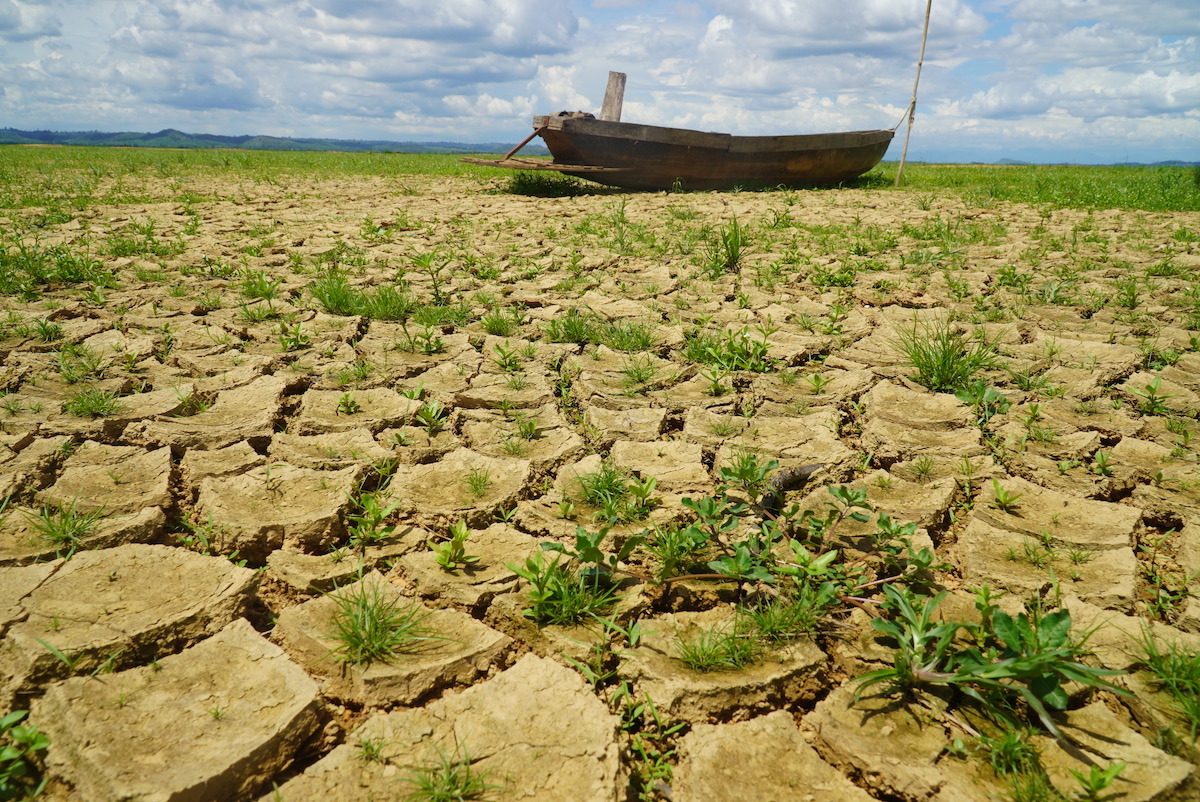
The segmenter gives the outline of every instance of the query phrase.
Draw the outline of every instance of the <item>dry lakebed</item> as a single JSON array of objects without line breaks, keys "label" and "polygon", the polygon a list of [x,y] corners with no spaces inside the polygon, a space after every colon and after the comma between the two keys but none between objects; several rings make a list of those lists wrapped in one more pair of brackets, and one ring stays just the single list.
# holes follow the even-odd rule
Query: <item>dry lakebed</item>
[{"label": "dry lakebed", "polygon": [[1200,385],[1200,212],[1092,208],[996,197],[951,186],[895,189],[880,180],[832,190],[699,193],[624,193],[538,177],[510,178],[432,158],[423,169],[393,169],[382,154],[362,169],[290,171],[246,155],[92,157],[63,148],[5,162],[0,221],[0,704],[4,719],[3,793],[83,800],[351,799],[722,800],[1187,800],[1200,798],[1195,741],[1200,721],[1200,465],[1195,437]]}]

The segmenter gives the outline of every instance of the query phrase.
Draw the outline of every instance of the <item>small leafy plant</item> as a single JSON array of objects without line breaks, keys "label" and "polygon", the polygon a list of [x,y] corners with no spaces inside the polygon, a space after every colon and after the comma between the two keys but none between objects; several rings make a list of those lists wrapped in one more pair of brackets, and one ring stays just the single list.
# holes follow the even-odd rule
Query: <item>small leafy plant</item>
[{"label": "small leafy plant", "polygon": [[1143,414],[1152,415],[1163,415],[1169,413],[1170,409],[1164,402],[1178,394],[1160,393],[1162,379],[1156,376],[1141,389],[1133,388],[1127,388],[1128,392],[1140,398],[1139,409]]},{"label": "small leafy plant", "polygon": [[[925,598],[890,584],[884,586],[884,609],[891,617],[873,619],[872,627],[897,642],[893,666],[859,676],[858,694],[881,682],[890,689],[905,690],[928,684],[952,686],[987,710],[996,710],[1000,700],[1023,701],[1046,730],[1056,737],[1061,736],[1050,711],[1067,709],[1069,701],[1065,683],[1125,693],[1103,678],[1125,672],[1091,667],[1078,660],[1086,653],[1083,644],[1086,639],[1072,636],[1070,611],[1063,609],[1045,612],[1037,608],[1014,617],[996,607],[985,590],[976,596],[982,624],[974,625],[936,619],[935,612],[946,592]],[[965,629],[973,638],[975,645],[963,647],[956,643],[956,634]]]},{"label": "small leafy plant", "polygon": [[616,587],[609,574],[594,567],[574,565],[557,555],[552,559],[546,560],[543,552],[539,551],[527,559],[524,565],[507,564],[508,568],[529,583],[528,597],[530,602],[525,615],[540,624],[573,625],[590,617],[607,612],[617,600]]},{"label": "small leafy plant", "polygon": [[385,507],[383,503],[384,497],[380,492],[362,492],[353,498],[355,510],[348,514],[350,545],[357,550],[383,540],[390,536],[396,528],[395,524],[385,525],[387,519],[399,505],[399,500]]},{"label": "small leafy plant", "polygon": [[311,339],[304,331],[301,322],[297,322],[293,325],[281,322],[278,335],[281,349],[285,352],[291,352],[304,349],[310,345]]},{"label": "small leafy plant", "polygon": [[725,372],[740,371],[767,372],[774,366],[775,360],[770,357],[768,337],[778,329],[769,322],[756,327],[758,338],[751,335],[750,328],[746,326],[733,330],[713,332],[697,328],[684,334],[683,356],[691,361],[702,363]]},{"label": "small leafy plant", "polygon": [[336,410],[337,414],[353,415],[360,413],[362,409],[361,405],[356,399],[352,393],[343,393],[339,398]]},{"label": "small leafy plant", "polygon": [[1013,514],[1019,505],[1018,502],[1023,494],[1011,492],[1001,486],[998,479],[993,479],[992,482],[994,498],[991,502],[991,506],[1004,512]]},{"label": "small leafy plant", "polygon": [[1080,788],[1076,798],[1085,802],[1105,802],[1118,799],[1124,794],[1105,794],[1127,766],[1124,762],[1115,761],[1103,768],[1097,765],[1089,765],[1087,774],[1074,768],[1069,770]]},{"label": "small leafy plant", "polygon": [[431,545],[436,561],[442,569],[450,572],[461,569],[467,569],[477,564],[481,557],[467,554],[465,545],[470,531],[465,520],[459,520],[452,525],[450,531],[450,539],[441,543],[435,543]]},{"label": "small leafy plant", "polygon": [[1003,395],[981,380],[970,382],[955,391],[956,397],[961,401],[972,406],[975,412],[977,425],[983,430],[995,415],[1006,413],[1011,406],[1011,402]]},{"label": "small leafy plant", "polygon": [[0,717],[0,799],[30,799],[39,795],[46,782],[40,778],[38,767],[40,756],[49,746],[49,739],[34,726],[21,723],[29,713],[24,710],[17,710]]}]

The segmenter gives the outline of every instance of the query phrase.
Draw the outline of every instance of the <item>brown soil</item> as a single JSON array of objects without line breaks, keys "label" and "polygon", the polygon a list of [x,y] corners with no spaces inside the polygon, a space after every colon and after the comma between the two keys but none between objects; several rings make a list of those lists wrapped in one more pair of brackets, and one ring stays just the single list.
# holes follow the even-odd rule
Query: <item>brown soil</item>
[{"label": "brown soil", "polygon": [[[951,590],[945,614],[972,615],[970,589],[988,583],[1010,605],[1058,593],[1080,632],[1096,627],[1094,664],[1136,672],[1137,631],[1151,623],[1159,642],[1200,645],[1200,612],[1185,579],[1200,569],[1200,465],[1191,438],[1200,397],[1200,344],[1190,290],[1200,254],[1177,230],[1200,230],[1200,215],[1069,210],[865,190],[528,197],[495,191],[503,182],[434,177],[247,180],[216,176],[184,180],[195,201],[181,204],[173,178],[126,177],[153,200],[92,208],[41,232],[41,244],[84,248],[153,222],[156,237],[184,246],[177,255],[101,256],[121,281],[101,296],[55,287],[36,302],[7,297],[0,346],[0,498],[9,502],[0,519],[0,713],[23,708],[52,739],[46,762],[53,794],[102,799],[249,799],[279,786],[283,799],[366,799],[409,794],[415,768],[470,755],[491,797],[633,799],[646,745],[616,689],[654,700],[666,727],[689,726],[657,743],[678,766],[675,799],[992,799],[1006,787],[977,761],[955,760],[945,747],[965,732],[943,698],[854,697],[854,675],[888,664],[892,650],[869,628],[868,603],[741,671],[694,672],[679,661],[679,641],[726,620],[752,587],[698,579],[663,588],[630,580],[613,620],[646,628],[641,644],[596,656],[600,626],[537,628],[523,616],[527,589],[512,570],[549,542],[571,545],[577,525],[596,526],[577,479],[610,459],[636,478],[655,477],[657,506],[645,519],[614,526],[607,545],[690,516],[682,501],[714,491],[720,469],[747,449],[784,467],[824,463],[816,481],[787,499],[821,509],[829,481],[866,489],[875,510],[918,526],[913,540],[945,561],[930,585]],[[1123,760],[1122,799],[1185,799],[1195,766],[1152,745],[1172,716],[1143,674],[1132,673],[1132,697],[1077,693],[1062,721],[1072,748],[1039,741],[1050,780],[1069,793],[1072,769]],[[896,344],[906,329],[951,318],[995,340],[1003,367],[984,374],[1011,404],[982,425],[969,403],[922,387]],[[362,578],[443,636],[434,646],[365,670],[341,662],[330,634],[336,599]],[[466,304],[471,314],[425,326],[325,313],[308,288],[332,267],[369,292],[403,281],[413,298]],[[687,337],[743,330],[768,342],[771,370],[721,372],[683,357]],[[576,310],[654,332],[646,352],[549,341],[544,332]],[[91,376],[73,381],[29,326],[42,319],[61,325],[62,340],[100,358]],[[706,271],[707,236],[737,218],[751,243],[735,269]],[[37,519],[56,506],[100,518],[73,542],[48,540]],[[446,572],[429,548],[465,520],[476,564]],[[93,420],[63,408],[82,386],[117,391],[118,410]],[[355,539],[358,495],[378,489],[378,539]],[[846,525],[837,547],[867,560],[869,526]],[[670,798],[671,783],[660,774],[641,790],[650,798]],[[272,299],[250,298],[258,274],[278,283]],[[487,332],[489,308],[512,320],[503,336]],[[444,274],[420,268],[426,254],[447,257]],[[635,551],[627,567],[640,573],[652,558]]]}]

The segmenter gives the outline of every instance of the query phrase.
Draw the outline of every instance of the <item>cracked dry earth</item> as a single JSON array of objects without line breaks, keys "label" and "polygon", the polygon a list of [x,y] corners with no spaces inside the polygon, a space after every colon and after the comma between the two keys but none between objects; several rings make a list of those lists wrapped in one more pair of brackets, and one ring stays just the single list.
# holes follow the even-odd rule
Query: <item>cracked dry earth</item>
[{"label": "cracked dry earth", "polygon": [[[539,626],[526,616],[528,585],[512,570],[550,541],[570,545],[577,525],[598,528],[577,480],[607,466],[657,483],[648,515],[613,527],[613,540],[690,519],[681,499],[713,493],[720,469],[746,450],[787,467],[824,462],[825,468],[787,501],[823,510],[829,482],[866,489],[873,510],[918,525],[914,539],[945,561],[932,586],[948,590],[942,613],[970,618],[974,588],[986,583],[1014,604],[1057,591],[1080,633],[1091,629],[1089,664],[1130,672],[1113,679],[1133,694],[1077,693],[1059,721],[1069,743],[1038,736],[1047,775],[1065,794],[1088,764],[1126,763],[1116,788],[1126,800],[1196,799],[1195,766],[1156,745],[1173,712],[1143,675],[1138,643],[1146,626],[1161,643],[1200,648],[1200,609],[1183,579],[1200,570],[1200,465],[1190,439],[1200,392],[1200,358],[1188,291],[1200,256],[1176,231],[1200,229],[1200,215],[1046,209],[892,190],[626,195],[603,191],[559,198],[508,194],[494,175],[248,179],[221,173],[170,180],[156,173],[121,177],[139,201],[97,205],[40,231],[40,242],[99,253],[123,235],[176,244],[170,253],[98,256],[118,281],[100,294],[53,287],[35,301],[7,295],[0,348],[0,497],[9,499],[0,527],[0,709],[21,709],[49,737],[47,798],[190,800],[263,798],[297,800],[406,798],[413,768],[462,751],[486,777],[485,799],[988,800],[1008,792],[981,760],[955,757],[946,746],[964,735],[939,694],[907,707],[896,695],[855,695],[853,677],[891,663],[892,648],[869,624],[870,604],[836,613],[816,633],[779,646],[744,670],[693,672],[678,659],[680,638],[728,620],[752,586],[700,579],[657,585],[630,580],[611,618],[644,631],[636,648],[616,637],[599,690],[579,671],[602,628]],[[985,378],[1009,402],[984,421],[971,403],[923,388],[896,343],[905,330],[949,320],[995,341],[999,358]],[[332,590],[353,586],[424,609],[439,638],[427,648],[361,667],[337,659]],[[403,322],[327,312],[311,288],[331,272],[370,292],[398,286],[420,303],[443,301],[441,315]],[[719,370],[687,356],[696,332],[734,332],[766,345],[766,370]],[[673,772],[655,775],[615,688],[620,680],[677,732],[656,742]],[[586,313],[592,321],[650,332],[650,343],[552,341],[554,325]],[[68,552],[36,526],[39,514],[59,509],[91,517]],[[472,570],[443,571],[430,548],[465,520]],[[736,267],[712,269],[712,237],[737,218],[748,244]],[[105,416],[83,417],[63,407],[83,386],[114,393],[119,401]],[[383,513],[370,539],[354,540],[368,490]],[[845,543],[870,535],[871,523],[846,522]],[[49,343],[30,328],[40,320],[62,327]],[[652,571],[651,554],[629,554],[631,571]],[[7,209],[12,229],[39,210]]]}]

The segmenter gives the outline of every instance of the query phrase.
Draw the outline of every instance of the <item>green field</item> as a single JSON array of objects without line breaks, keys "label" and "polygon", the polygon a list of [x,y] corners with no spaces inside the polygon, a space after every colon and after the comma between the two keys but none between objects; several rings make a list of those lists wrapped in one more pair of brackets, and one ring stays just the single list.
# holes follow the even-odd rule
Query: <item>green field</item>
[{"label": "green field", "polygon": [[[142,177],[183,178],[199,175],[233,176],[270,183],[277,176],[307,176],[317,178],[341,176],[462,176],[486,179],[495,177],[495,170],[461,163],[457,156],[436,154],[247,151],[235,150],[180,150],[61,147],[0,146],[0,208],[84,202],[93,197],[102,178]],[[1122,166],[1027,166],[933,165],[907,164],[903,191],[956,192],[978,204],[998,200],[1044,205],[1052,208],[1121,209],[1152,211],[1200,211],[1200,175],[1195,168]],[[892,189],[897,164],[885,163],[854,184],[884,192]],[[111,193],[98,200],[113,199]]]}]

